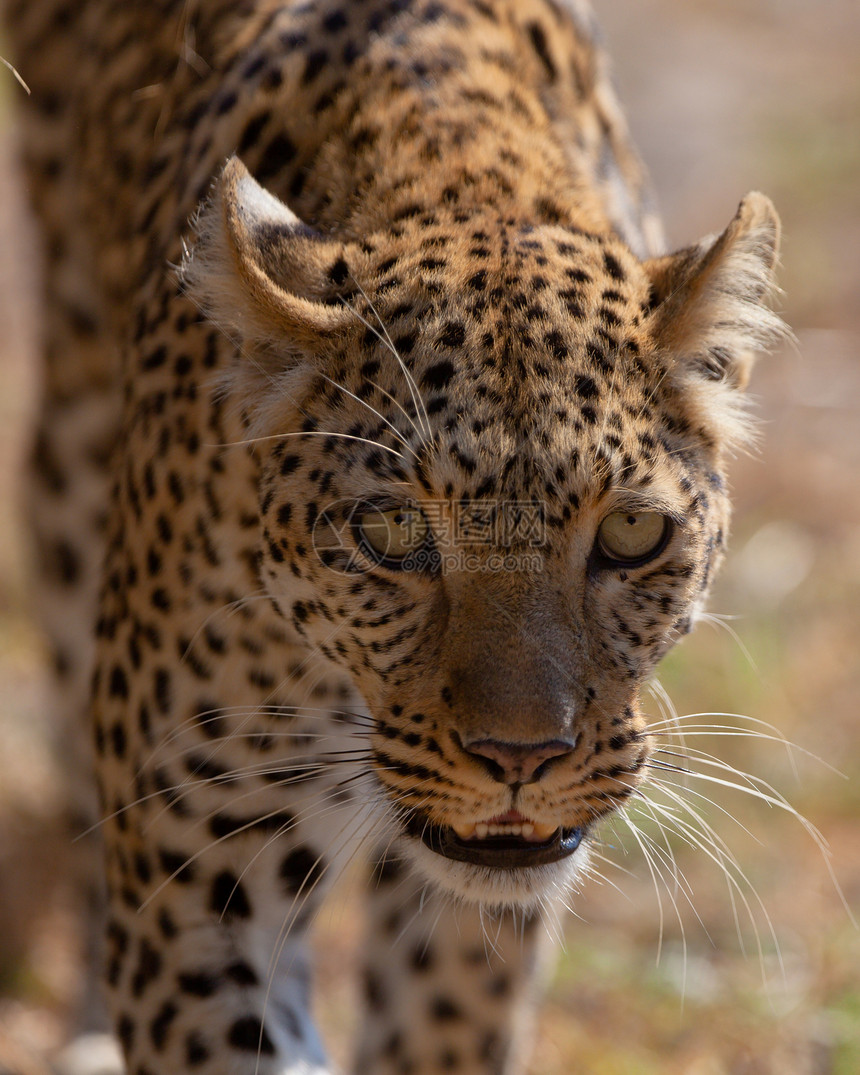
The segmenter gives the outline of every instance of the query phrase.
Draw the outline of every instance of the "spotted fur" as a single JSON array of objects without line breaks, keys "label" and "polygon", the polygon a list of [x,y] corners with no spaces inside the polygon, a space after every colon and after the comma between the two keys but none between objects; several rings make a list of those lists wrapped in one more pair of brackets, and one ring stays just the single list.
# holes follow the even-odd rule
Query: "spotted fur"
[{"label": "spotted fur", "polygon": [[[355,1069],[364,1073],[515,1072],[523,1061],[544,914],[551,914],[580,871],[596,824],[633,796],[648,768],[649,738],[638,694],[660,658],[696,617],[725,546],[729,512],[724,473],[727,453],[750,434],[742,394],[751,357],[780,327],[763,305],[776,255],[779,221],[765,196],[748,194],[723,234],[667,256],[607,73],[588,5],[578,0],[160,0],[13,0],[9,20],[32,96],[23,136],[45,242],[48,382],[34,469],[36,519],[65,708],[93,726],[109,897],[105,964],[112,1019],[130,1074],[330,1071],[310,1016],[303,936],[330,881],[356,856],[371,862],[363,1029]],[[414,560],[374,559],[363,520],[409,511],[427,532]],[[618,558],[603,538],[607,518],[662,520],[647,555]],[[529,858],[542,845],[523,828],[564,833],[572,853]],[[518,825],[509,863],[494,857],[488,824]]]}]

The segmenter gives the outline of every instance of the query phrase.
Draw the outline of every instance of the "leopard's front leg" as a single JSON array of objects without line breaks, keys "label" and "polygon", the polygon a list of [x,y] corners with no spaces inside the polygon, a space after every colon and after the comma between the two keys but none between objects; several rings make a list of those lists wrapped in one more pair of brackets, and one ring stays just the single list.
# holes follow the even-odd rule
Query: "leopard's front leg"
[{"label": "leopard's front leg", "polygon": [[[103,636],[95,706],[110,901],[105,971],[112,1017],[130,1075],[276,1075],[322,1075],[331,1071],[310,1015],[310,977],[303,938],[340,863],[360,846],[368,822],[353,794],[363,733],[360,718],[333,710],[336,691],[325,694],[315,670],[284,642],[265,657],[253,639],[270,621],[264,604],[255,603],[244,617],[222,612],[198,619],[203,630],[182,635],[184,658],[166,679],[157,660],[134,669],[120,662],[135,633],[130,619],[119,623],[109,644]],[[206,632],[211,645],[223,646],[231,655],[204,684]],[[278,682],[277,666],[296,673]],[[249,690],[251,676],[266,688]]]},{"label": "leopard's front leg", "polygon": [[[111,1012],[130,1075],[174,1075],[190,1071],[213,1075],[288,1075],[320,1075],[331,1072],[309,1011],[310,976],[304,949],[304,930],[318,903],[319,893],[303,887],[298,875],[309,861],[315,861],[320,850],[300,839],[278,841],[277,851],[266,847],[266,837],[238,839],[230,863],[207,864],[204,857],[179,866],[184,853],[176,851],[176,842],[160,848],[149,901],[140,909],[115,881],[109,922],[107,974]],[[124,849],[113,847],[114,877]],[[243,874],[241,862],[255,862],[253,868]]]},{"label": "leopard's front leg", "polygon": [[522,910],[500,912],[456,901],[429,888],[388,855],[374,871],[370,888],[369,930],[364,954],[363,995],[366,1011],[355,1070],[357,1075],[438,1075],[453,1071],[468,1075],[513,1075],[523,1070],[530,1045],[530,1032],[543,965],[552,945],[539,912]]},{"label": "leopard's front leg", "polygon": [[106,972],[111,1012],[130,1075],[172,1075],[192,1071],[213,1075],[322,1074],[331,1071],[310,1015],[310,975],[303,941],[328,884],[339,852],[346,850],[361,823],[360,812],[338,788],[342,776],[309,755],[275,755],[269,746],[266,759],[253,764],[229,751],[247,736],[237,731],[222,743],[173,753],[182,765],[158,764],[159,751],[137,779],[138,798],[106,823],[110,900]]}]

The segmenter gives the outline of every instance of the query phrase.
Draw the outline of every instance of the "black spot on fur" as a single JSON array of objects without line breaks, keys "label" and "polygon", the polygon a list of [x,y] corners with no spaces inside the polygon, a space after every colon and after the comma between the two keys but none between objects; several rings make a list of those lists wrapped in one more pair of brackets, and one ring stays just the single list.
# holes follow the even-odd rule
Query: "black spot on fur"
[{"label": "black spot on fur", "polygon": [[248,918],[251,914],[251,907],[244,886],[231,871],[221,871],[213,881],[211,890],[210,907],[213,912],[224,919]]},{"label": "black spot on fur", "polygon": [[291,163],[295,159],[297,152],[296,146],[284,132],[275,137],[266,149],[256,171],[256,177],[261,184],[273,179],[282,173]]},{"label": "black spot on fur", "polygon": [[53,566],[60,582],[67,586],[72,585],[79,579],[81,567],[79,555],[75,549],[68,541],[61,539],[54,544],[52,551]]},{"label": "black spot on fur", "polygon": [[125,672],[119,665],[115,665],[111,671],[109,683],[109,695],[114,698],[125,699],[129,698],[129,691],[128,680]]},{"label": "black spot on fur", "polygon": [[421,378],[422,384],[433,390],[440,390],[446,387],[455,374],[455,369],[452,362],[446,360],[435,364],[425,371]]},{"label": "black spot on fur", "polygon": [[186,855],[161,848],[159,852],[159,860],[163,872],[174,881],[185,884],[194,880],[195,874],[194,864],[189,862]]},{"label": "black spot on fur", "polygon": [[416,337],[414,333],[409,332],[397,336],[394,341],[395,350],[401,355],[409,354],[413,349],[416,341]]},{"label": "black spot on fur", "polygon": [[189,1067],[197,1067],[206,1062],[210,1056],[210,1052],[198,1032],[192,1031],[187,1035],[185,1045],[185,1052],[186,1062]]},{"label": "black spot on fur", "polygon": [[596,383],[593,378],[587,375],[577,375],[575,386],[578,395],[583,399],[593,399],[600,393]]},{"label": "black spot on fur", "polygon": [[438,1022],[450,1022],[460,1020],[464,1017],[460,1008],[447,998],[439,996],[434,999],[431,1006],[431,1013],[434,1020]]},{"label": "black spot on fur", "polygon": [[323,28],[329,33],[335,33],[343,29],[349,24],[345,14],[339,10],[335,10],[324,17],[322,21]]},{"label": "black spot on fur", "polygon": [[442,329],[437,339],[437,343],[443,346],[454,348],[458,348],[462,347],[465,341],[465,328],[461,323],[452,321],[447,323]]},{"label": "black spot on fur", "polygon": [[238,99],[235,92],[230,91],[221,95],[216,102],[216,114],[220,116],[232,111],[235,107]]},{"label": "black spot on fur", "polygon": [[260,1019],[252,1015],[248,1015],[235,1021],[230,1028],[227,1037],[228,1043],[235,1048],[264,1056],[273,1056],[275,1052],[274,1046]]},{"label": "black spot on fur", "polygon": [[332,284],[336,286],[340,286],[345,282],[349,275],[349,267],[344,259],[340,256],[328,270],[328,277]]},{"label": "black spot on fur", "polygon": [[529,23],[526,28],[533,47],[545,69],[550,81],[554,82],[557,78],[557,70],[554,62],[549,52],[545,31],[538,22]]},{"label": "black spot on fur", "polygon": [[468,287],[476,291],[481,291],[485,290],[487,283],[487,274],[485,270],[480,270],[472,275],[466,282]]},{"label": "black spot on fur", "polygon": [[126,1014],[122,1013],[116,1021],[116,1028],[117,1034],[123,1047],[124,1052],[128,1053],[133,1045],[135,1033],[135,1025],[132,1019]]},{"label": "black spot on fur", "polygon": [[562,335],[557,330],[553,330],[546,335],[545,342],[548,348],[555,358],[561,360],[567,358],[569,352]]},{"label": "black spot on fur", "polygon": [[318,856],[306,848],[300,847],[286,855],[278,872],[288,891],[292,893],[309,888],[320,875],[324,867]]},{"label": "black spot on fur", "polygon": [[306,85],[316,79],[328,62],[329,58],[326,50],[318,49],[310,53],[307,58],[305,68],[302,77],[302,82]]},{"label": "black spot on fur", "polygon": [[150,1024],[150,1038],[157,1051],[162,1051],[172,1024],[178,1014],[178,1007],[171,1001],[166,1001]]},{"label": "black spot on fur", "polygon": [[604,252],[604,264],[607,272],[613,279],[621,281],[625,279],[626,275],[617,258],[609,252]]},{"label": "black spot on fur", "polygon": [[226,968],[225,973],[226,977],[240,985],[251,986],[259,984],[258,976],[251,966],[246,961],[237,961]]},{"label": "black spot on fur", "polygon": [[209,997],[218,990],[218,980],[216,976],[207,972],[183,972],[178,975],[177,979],[180,991],[190,996]]}]

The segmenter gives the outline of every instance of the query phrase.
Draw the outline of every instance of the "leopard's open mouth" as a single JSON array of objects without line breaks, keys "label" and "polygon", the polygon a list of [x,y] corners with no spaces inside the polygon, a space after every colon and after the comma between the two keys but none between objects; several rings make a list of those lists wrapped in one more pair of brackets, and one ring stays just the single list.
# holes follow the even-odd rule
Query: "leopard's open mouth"
[{"label": "leopard's open mouth", "polygon": [[507,814],[476,823],[452,827],[435,824],[423,815],[413,811],[406,824],[408,834],[420,839],[428,849],[446,858],[471,864],[501,869],[530,868],[558,861],[569,856],[579,847],[585,832],[584,827],[564,828],[534,822],[510,810]]}]

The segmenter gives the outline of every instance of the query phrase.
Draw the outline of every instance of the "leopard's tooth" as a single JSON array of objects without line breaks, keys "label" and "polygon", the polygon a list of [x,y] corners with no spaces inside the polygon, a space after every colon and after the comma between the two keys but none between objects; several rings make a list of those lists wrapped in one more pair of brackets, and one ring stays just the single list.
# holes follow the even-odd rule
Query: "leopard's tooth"
[{"label": "leopard's tooth", "polygon": [[467,840],[474,836],[476,827],[475,823],[461,823],[452,823],[451,827],[460,839]]},{"label": "leopard's tooth", "polygon": [[544,841],[550,838],[557,830],[558,826],[551,823],[534,822],[533,832],[530,838],[536,841]]},{"label": "leopard's tooth", "polygon": [[451,822],[450,827],[461,840],[483,840],[493,836],[519,837],[535,842],[543,842],[550,838],[557,830],[558,826],[548,823],[526,821],[521,823],[501,823],[488,821],[475,823],[457,822]]}]

